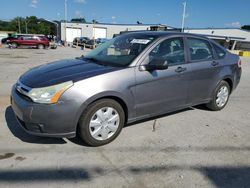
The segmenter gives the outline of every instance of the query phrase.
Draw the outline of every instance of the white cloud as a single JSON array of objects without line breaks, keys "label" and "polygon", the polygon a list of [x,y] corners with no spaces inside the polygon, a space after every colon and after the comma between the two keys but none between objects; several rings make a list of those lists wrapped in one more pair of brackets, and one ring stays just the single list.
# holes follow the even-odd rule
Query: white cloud
[{"label": "white cloud", "polygon": [[112,16],[111,19],[114,19],[112,20],[116,19],[116,16]]},{"label": "white cloud", "polygon": [[35,4],[30,4],[29,7],[36,8],[37,8],[37,5]]},{"label": "white cloud", "polygon": [[30,2],[29,7],[36,8],[37,8],[38,0],[31,0],[31,4]]},{"label": "white cloud", "polygon": [[76,0],[73,2],[78,3],[85,4],[86,2],[86,0]]},{"label": "white cloud", "polygon": [[79,18],[82,17],[82,12],[78,10],[75,11],[75,16]]},{"label": "white cloud", "polygon": [[238,28],[241,27],[241,23],[238,21],[235,22],[224,24],[229,27],[234,27]]}]

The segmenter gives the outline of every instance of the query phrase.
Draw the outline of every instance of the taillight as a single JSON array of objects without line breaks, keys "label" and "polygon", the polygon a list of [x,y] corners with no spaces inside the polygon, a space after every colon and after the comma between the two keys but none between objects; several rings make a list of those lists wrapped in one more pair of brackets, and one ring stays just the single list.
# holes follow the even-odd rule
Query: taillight
[{"label": "taillight", "polygon": [[238,66],[240,69],[241,65],[241,60],[239,58],[238,62]]}]

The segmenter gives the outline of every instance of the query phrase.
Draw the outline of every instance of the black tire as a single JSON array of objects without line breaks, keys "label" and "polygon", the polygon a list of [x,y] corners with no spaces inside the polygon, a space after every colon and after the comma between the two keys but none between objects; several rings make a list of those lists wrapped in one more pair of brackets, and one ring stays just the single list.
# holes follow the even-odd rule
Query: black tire
[{"label": "black tire", "polygon": [[[229,84],[226,81],[222,80],[217,86],[214,92],[213,91],[212,101],[211,99],[210,103],[206,104],[206,105],[210,110],[214,111],[218,111],[223,109],[226,105],[229,99],[230,93],[231,92]],[[217,98],[218,92],[224,87],[226,87],[228,91],[228,96],[226,101],[223,106],[219,106],[216,101],[218,97]]]},{"label": "black tire", "polygon": [[[89,105],[86,110],[85,110],[81,116],[79,121],[78,132],[79,135],[84,142],[90,146],[99,146],[107,144],[113,141],[120,133],[124,125],[125,121],[125,116],[124,111],[121,105],[117,102],[111,99],[101,99]],[[94,138],[91,134],[90,129],[90,123],[91,119],[97,111],[106,107],[110,107],[116,110],[117,114],[118,114],[120,119],[117,130],[114,133],[111,137],[106,139],[107,140],[98,140]]]},{"label": "black tire", "polygon": [[37,47],[37,49],[44,49],[46,47],[42,44],[38,44]]}]

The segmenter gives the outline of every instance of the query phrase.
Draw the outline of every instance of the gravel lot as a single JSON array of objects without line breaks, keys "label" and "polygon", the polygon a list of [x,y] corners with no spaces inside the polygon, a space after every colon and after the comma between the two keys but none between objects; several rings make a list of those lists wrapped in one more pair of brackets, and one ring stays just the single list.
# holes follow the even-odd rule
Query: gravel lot
[{"label": "gravel lot", "polygon": [[64,139],[42,138],[28,135],[18,126],[9,103],[9,96],[11,87],[21,74],[32,67],[59,59],[73,58],[87,52],[79,49],[61,47],[55,50],[13,49],[0,48],[0,187],[75,187],[200,187],[250,187],[250,64],[250,58],[243,58],[243,73],[241,82],[236,91],[231,95],[230,100],[226,108],[219,112],[212,112],[200,107],[189,108],[157,119],[144,122],[125,127],[120,135],[115,141],[108,145],[96,148],[86,147],[78,139]]}]

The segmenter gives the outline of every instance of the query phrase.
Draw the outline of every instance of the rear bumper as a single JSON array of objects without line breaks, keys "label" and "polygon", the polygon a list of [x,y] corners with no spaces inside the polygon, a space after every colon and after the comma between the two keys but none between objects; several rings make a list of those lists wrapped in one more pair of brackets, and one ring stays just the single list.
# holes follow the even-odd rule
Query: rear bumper
[{"label": "rear bumper", "polygon": [[13,86],[11,94],[11,105],[14,112],[21,127],[28,133],[33,135],[49,137],[65,137],[70,138],[75,137],[77,124],[75,118],[77,113],[75,104],[71,102],[61,102],[54,104],[49,105],[45,104],[38,104],[31,101],[24,96],[22,96]]}]

